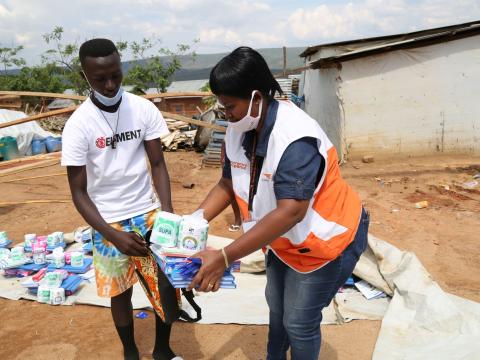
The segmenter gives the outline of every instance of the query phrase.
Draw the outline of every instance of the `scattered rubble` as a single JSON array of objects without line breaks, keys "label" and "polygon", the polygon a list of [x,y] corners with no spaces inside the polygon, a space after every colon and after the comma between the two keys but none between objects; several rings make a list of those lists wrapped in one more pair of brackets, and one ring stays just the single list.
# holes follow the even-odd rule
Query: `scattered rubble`
[{"label": "scattered rubble", "polygon": [[66,121],[68,120],[69,116],[65,115],[64,116],[60,115],[61,116],[54,116],[41,120],[38,121],[38,123],[44,130],[55,133],[61,134],[65,125]]},{"label": "scattered rubble", "polygon": [[374,161],[374,157],[371,155],[365,155],[364,157],[363,155],[362,162],[365,163],[373,163]]},{"label": "scattered rubble", "polygon": [[191,182],[184,182],[183,184],[182,182],[182,187],[185,188],[189,189],[193,189],[195,185],[195,183]]},{"label": "scattered rubble", "polygon": [[427,208],[429,206],[429,202],[425,200],[415,203],[415,208],[420,209]]}]

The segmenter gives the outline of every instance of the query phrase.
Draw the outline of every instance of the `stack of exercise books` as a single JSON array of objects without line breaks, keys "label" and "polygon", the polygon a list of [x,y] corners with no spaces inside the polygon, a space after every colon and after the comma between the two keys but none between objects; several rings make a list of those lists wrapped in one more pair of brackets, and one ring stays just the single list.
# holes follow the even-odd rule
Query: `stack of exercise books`
[{"label": "stack of exercise books", "polygon": [[[197,258],[188,257],[188,255],[176,254],[175,255],[162,253],[158,250],[153,252],[160,267],[175,288],[187,288],[201,267],[201,259]],[[232,274],[232,267],[228,267],[225,271],[220,283],[220,288],[227,289],[235,289],[236,285],[235,278]]]}]

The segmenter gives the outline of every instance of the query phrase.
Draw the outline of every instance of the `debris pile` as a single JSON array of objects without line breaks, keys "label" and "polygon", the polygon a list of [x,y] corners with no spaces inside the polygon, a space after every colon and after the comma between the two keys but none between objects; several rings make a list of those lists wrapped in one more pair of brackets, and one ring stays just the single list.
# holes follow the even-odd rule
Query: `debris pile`
[{"label": "debris pile", "polygon": [[162,138],[163,148],[164,146],[164,151],[175,151],[181,149],[192,149],[194,145],[194,140],[197,130],[193,129],[190,124],[172,119],[166,118],[165,120],[167,124],[170,134]]},{"label": "debris pile", "polygon": [[69,117],[69,115],[61,115],[57,116],[52,116],[42,120],[39,120],[38,123],[44,130],[51,132],[61,134],[65,125],[65,124]]},{"label": "debris pile", "polygon": [[[207,147],[204,152],[204,156],[202,162],[203,166],[218,167],[222,165],[222,145],[224,141],[225,132],[216,130],[214,130],[211,135],[210,140]],[[227,121],[223,120],[216,120],[214,124],[221,126],[225,128],[227,127]]]}]

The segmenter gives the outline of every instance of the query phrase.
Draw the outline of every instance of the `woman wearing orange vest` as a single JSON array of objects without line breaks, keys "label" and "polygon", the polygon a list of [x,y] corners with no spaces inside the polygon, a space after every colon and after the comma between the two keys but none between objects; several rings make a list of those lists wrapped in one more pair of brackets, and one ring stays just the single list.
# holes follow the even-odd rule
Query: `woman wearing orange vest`
[{"label": "woman wearing orange vest", "polygon": [[292,360],[318,359],[321,341],[320,326],[323,308],[327,306],[340,288],[351,274],[359,257],[366,247],[369,219],[358,196],[341,177],[336,149],[316,121],[290,102],[274,100],[274,94],[282,91],[262,56],[250,47],[240,47],[222,59],[212,70],[210,76],[210,87],[224,108],[229,122],[225,139],[226,157],[222,177],[200,206],[205,212],[205,218],[209,221],[221,213],[235,198],[241,210],[244,234],[231,244],[219,251],[206,250],[197,254],[202,260],[202,267],[189,286],[200,291],[217,291],[225,268],[235,261],[261,248],[265,249],[267,279],[266,298],[270,310],[267,359],[286,359],[286,352],[290,347]]}]

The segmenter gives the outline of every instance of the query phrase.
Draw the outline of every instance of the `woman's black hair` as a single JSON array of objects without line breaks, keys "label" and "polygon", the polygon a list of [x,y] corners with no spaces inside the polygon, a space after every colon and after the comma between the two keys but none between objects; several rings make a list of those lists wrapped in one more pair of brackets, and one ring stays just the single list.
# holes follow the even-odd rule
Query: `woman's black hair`
[{"label": "woman's black hair", "polygon": [[270,97],[274,97],[276,92],[283,94],[281,87],[272,74],[264,58],[256,51],[249,47],[239,47],[219,61],[211,71],[209,81],[212,92],[216,95],[224,95],[247,99],[250,99],[253,91],[258,90],[265,96]]}]

